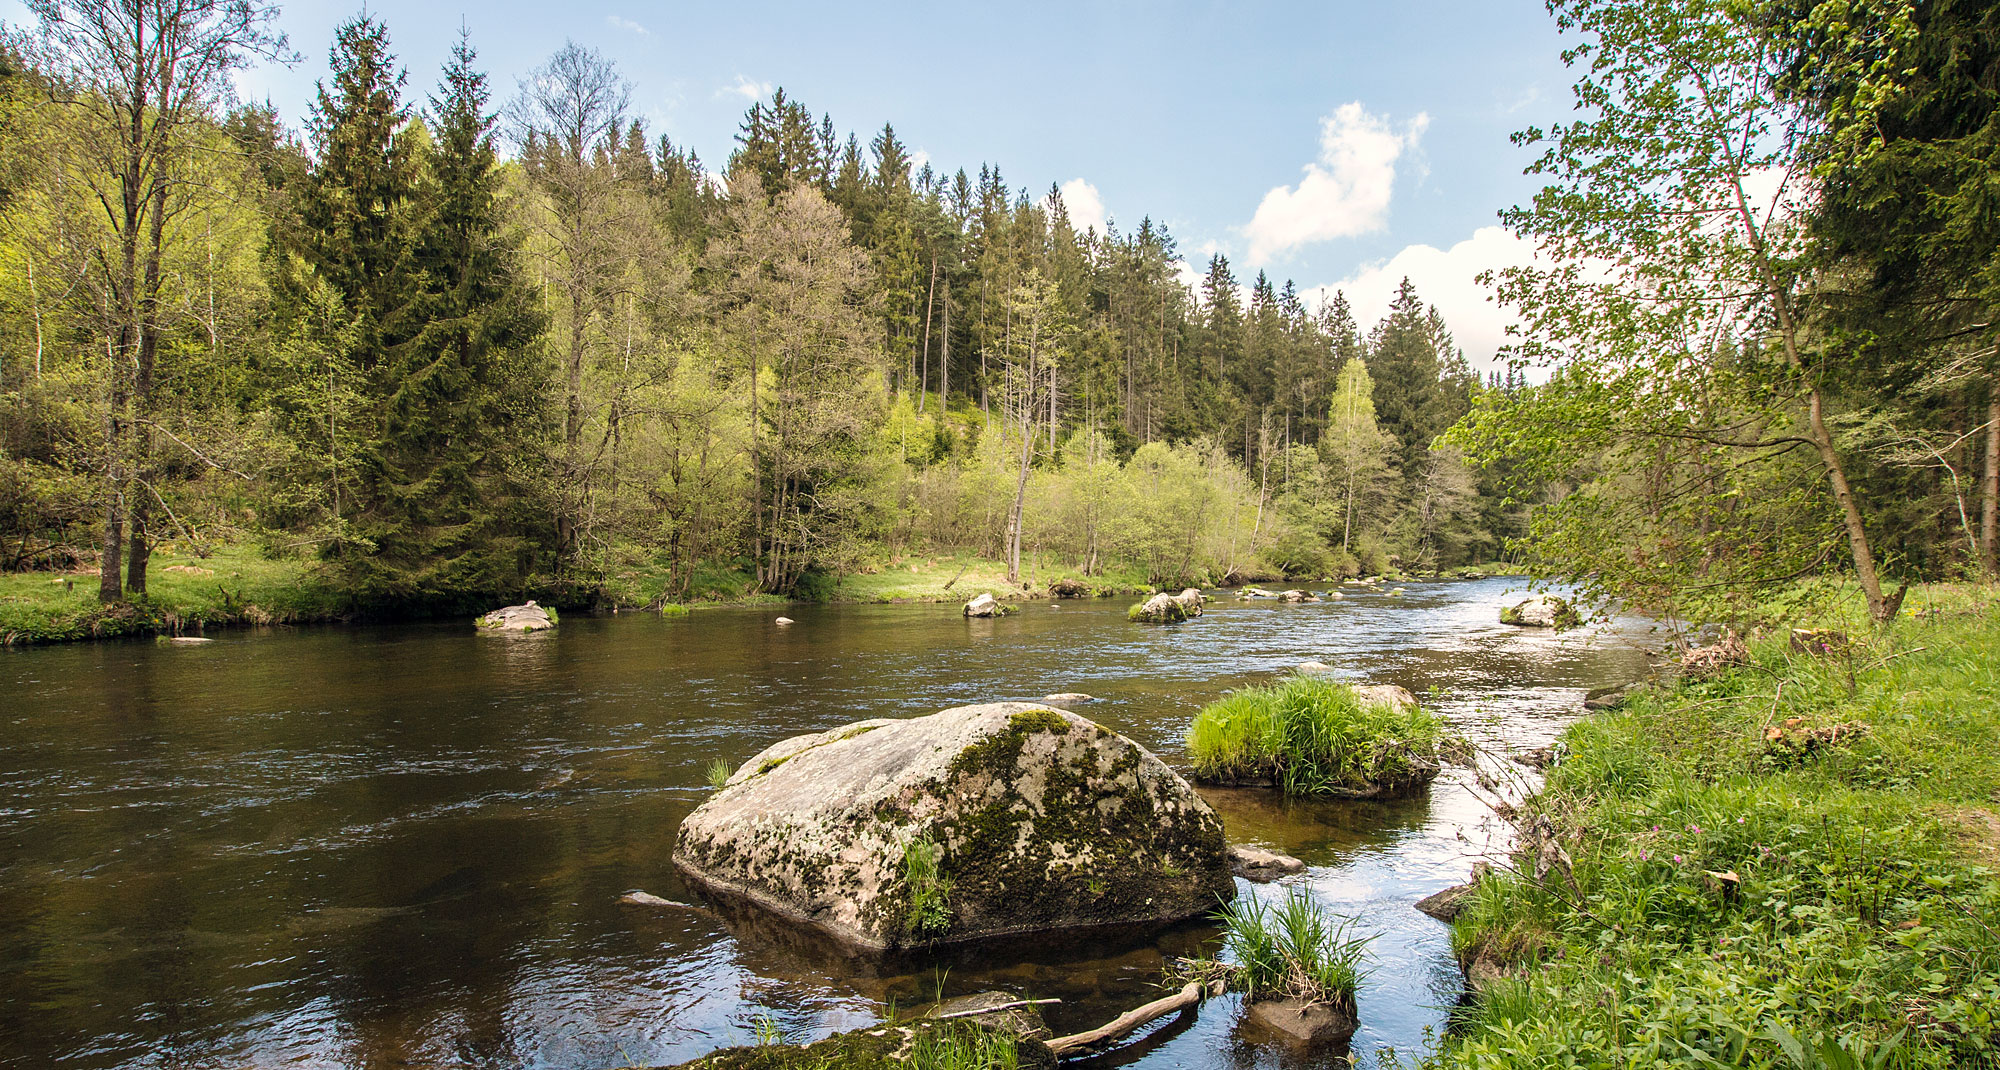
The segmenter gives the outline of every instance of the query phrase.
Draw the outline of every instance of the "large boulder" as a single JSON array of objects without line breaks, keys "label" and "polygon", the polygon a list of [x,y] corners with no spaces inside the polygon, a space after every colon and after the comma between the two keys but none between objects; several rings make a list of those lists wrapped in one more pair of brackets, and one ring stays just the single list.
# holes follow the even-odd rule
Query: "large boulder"
[{"label": "large boulder", "polygon": [[1398,685],[1388,684],[1356,685],[1353,689],[1356,700],[1363,706],[1385,706],[1397,711],[1409,709],[1417,705],[1416,697],[1409,690]]},{"label": "large boulder", "polygon": [[530,600],[524,604],[499,608],[476,619],[476,626],[482,629],[509,632],[528,632],[551,629],[557,624],[557,614],[552,610],[538,605],[536,601]]},{"label": "large boulder", "polygon": [[1139,745],[1078,715],[1031,703],[993,703],[904,720],[871,720],[778,743],[748,761],[681,825],[674,853],[675,864],[697,885],[751,902],[865,949],[906,948],[1033,932],[1125,925],[1158,925],[1206,914],[1232,891],[1221,820],[1184,780]]}]

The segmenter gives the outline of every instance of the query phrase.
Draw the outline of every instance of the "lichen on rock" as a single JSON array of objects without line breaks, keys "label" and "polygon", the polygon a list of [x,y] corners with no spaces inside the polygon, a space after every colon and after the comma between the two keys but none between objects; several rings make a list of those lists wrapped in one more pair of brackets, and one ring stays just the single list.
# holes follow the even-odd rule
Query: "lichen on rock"
[{"label": "lichen on rock", "polygon": [[[904,720],[872,720],[780,742],[746,762],[680,827],[675,862],[699,886],[749,901],[864,948],[886,950],[1041,931],[1175,921],[1204,914],[1231,891],[1220,819],[1186,782],[1138,744],[1075,714],[1032,703],[994,703]],[[946,888],[944,910],[918,908],[939,887]],[[912,857],[934,861],[934,873],[912,874]]]}]

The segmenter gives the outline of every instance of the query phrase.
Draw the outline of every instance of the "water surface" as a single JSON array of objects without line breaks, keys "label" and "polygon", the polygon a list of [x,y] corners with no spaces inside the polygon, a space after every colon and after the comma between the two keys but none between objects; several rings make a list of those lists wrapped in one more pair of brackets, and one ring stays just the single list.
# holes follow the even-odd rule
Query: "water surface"
[{"label": "water surface", "polygon": [[[1006,619],[965,621],[953,606],[790,607],[788,628],[770,610],[710,609],[684,619],[568,617],[554,634],[492,637],[455,624],[229,632],[198,646],[119,643],[5,651],[0,669],[0,1064],[11,1067],[512,1067],[564,1070],[673,1063],[754,1038],[761,1022],[802,1040],[875,1022],[894,1007],[994,987],[1065,1001],[1047,1010],[1058,1032],[1090,1027],[1153,997],[1164,955],[1198,952],[1214,934],[1197,924],[1134,943],[1051,945],[890,965],[853,961],[782,927],[726,922],[707,911],[637,908],[618,902],[631,889],[694,902],[669,862],[678,821],[707,795],[703,769],[717,757],[734,763],[785,737],[872,716],[911,716],[961,704],[1080,690],[1103,699],[1080,710],[1186,769],[1180,735],[1203,702],[1316,659],[1355,679],[1406,685],[1485,745],[1516,750],[1543,744],[1580,711],[1582,690],[1643,675],[1643,625],[1633,621],[1560,637],[1496,623],[1513,583],[1490,580],[1418,584],[1311,606],[1221,600],[1199,621],[1162,628],[1127,624],[1124,601],[1028,603]],[[1397,802],[1285,802],[1263,792],[1209,791],[1234,840],[1276,847],[1310,864],[1298,885],[1375,936],[1354,1056],[1368,1066],[1381,1046],[1418,1050],[1460,992],[1446,927],[1410,909],[1416,898],[1457,882],[1500,830],[1462,774],[1451,773],[1422,798]],[[1233,998],[1167,1023],[1099,1066],[1279,1066],[1298,1060],[1239,1038]]]}]

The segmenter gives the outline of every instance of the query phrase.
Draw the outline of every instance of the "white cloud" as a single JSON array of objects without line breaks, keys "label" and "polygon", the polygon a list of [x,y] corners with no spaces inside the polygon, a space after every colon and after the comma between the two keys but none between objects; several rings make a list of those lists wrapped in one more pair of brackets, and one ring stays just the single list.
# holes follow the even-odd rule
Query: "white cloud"
[{"label": "white cloud", "polygon": [[725,86],[716,90],[715,97],[721,97],[734,95],[743,97],[746,101],[755,103],[772,94],[774,88],[771,83],[753,81],[738,73],[733,85]]},{"label": "white cloud", "polygon": [[1386,225],[1398,159],[1416,144],[1429,123],[1428,114],[1420,113],[1397,131],[1386,117],[1369,114],[1358,101],[1347,103],[1322,120],[1319,158],[1304,167],[1304,177],[1296,187],[1276,186],[1265,195],[1244,232],[1249,240],[1248,262],[1253,267],[1267,264],[1273,257],[1300,245],[1368,233]]},{"label": "white cloud", "polygon": [[615,15],[606,15],[606,23],[613,29],[623,33],[638,36],[649,36],[649,31],[645,26],[635,21]]},{"label": "white cloud", "polygon": [[1060,185],[1061,197],[1073,230],[1080,234],[1094,228],[1099,235],[1107,234],[1108,230],[1108,215],[1098,190],[1095,186],[1079,176]]},{"label": "white cloud", "polygon": [[1336,289],[1345,293],[1363,334],[1385,316],[1403,278],[1409,277],[1419,297],[1428,305],[1436,305],[1473,368],[1481,372],[1500,366],[1494,359],[1498,349],[1509,341],[1505,329],[1516,321],[1511,312],[1492,300],[1490,292],[1474,280],[1480,272],[1533,263],[1536,259],[1534,245],[1497,225],[1477,229],[1471,237],[1444,250],[1428,245],[1411,245],[1387,260],[1365,265],[1343,280],[1309,290],[1308,299],[1329,300]]}]

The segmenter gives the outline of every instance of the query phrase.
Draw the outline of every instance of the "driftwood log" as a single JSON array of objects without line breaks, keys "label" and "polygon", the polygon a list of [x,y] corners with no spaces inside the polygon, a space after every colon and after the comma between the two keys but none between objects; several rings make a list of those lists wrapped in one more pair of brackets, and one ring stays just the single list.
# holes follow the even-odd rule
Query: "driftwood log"
[{"label": "driftwood log", "polygon": [[1226,988],[1226,979],[1218,978],[1205,986],[1198,982],[1190,982],[1173,995],[1146,1004],[1125,1013],[1103,1026],[1081,1033],[1055,1038],[1046,1043],[1059,1058],[1079,1055],[1108,1041],[1124,1036],[1144,1024],[1199,1003],[1206,997],[1221,995]]}]

